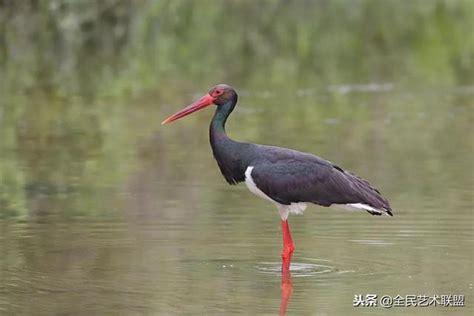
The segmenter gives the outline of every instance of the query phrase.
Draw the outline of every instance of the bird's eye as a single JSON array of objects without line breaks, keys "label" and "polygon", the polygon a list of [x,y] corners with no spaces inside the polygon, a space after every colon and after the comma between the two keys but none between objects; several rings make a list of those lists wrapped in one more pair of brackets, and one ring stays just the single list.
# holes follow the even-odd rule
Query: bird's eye
[{"label": "bird's eye", "polygon": [[221,95],[222,94],[222,90],[216,90],[215,93],[217,95]]}]

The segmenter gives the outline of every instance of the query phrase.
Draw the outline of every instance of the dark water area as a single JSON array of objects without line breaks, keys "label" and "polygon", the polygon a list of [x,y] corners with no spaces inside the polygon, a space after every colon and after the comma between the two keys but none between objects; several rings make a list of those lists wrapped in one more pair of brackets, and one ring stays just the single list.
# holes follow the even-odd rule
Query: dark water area
[{"label": "dark water area", "polygon": [[252,2],[234,1],[225,4],[209,1],[114,2],[92,5],[45,1],[38,5],[0,3],[0,314],[36,315],[275,314],[279,314],[282,295],[280,264],[281,236],[278,212],[271,204],[251,194],[244,185],[228,186],[219,172],[208,143],[208,125],[214,109],[204,110],[170,125],[160,126],[160,122],[222,81],[235,86],[240,100],[226,127],[231,139],[287,147],[319,155],[371,181],[390,200],[395,217],[379,216],[310,205],[304,215],[289,218],[296,247],[291,268],[292,290],[287,309],[289,315],[383,314],[389,310],[382,307],[353,307],[354,295],[464,295],[464,307],[392,307],[391,314],[469,314],[473,312],[474,73],[474,41],[465,35],[474,22],[474,7],[470,1],[414,1],[409,4],[395,1],[313,2],[264,1],[258,6]]}]

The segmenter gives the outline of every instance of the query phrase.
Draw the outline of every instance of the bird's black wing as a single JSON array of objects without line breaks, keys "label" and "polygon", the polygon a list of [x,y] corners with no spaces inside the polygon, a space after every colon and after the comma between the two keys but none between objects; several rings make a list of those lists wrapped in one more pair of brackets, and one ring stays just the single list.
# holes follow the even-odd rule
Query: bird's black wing
[{"label": "bird's black wing", "polygon": [[253,180],[257,187],[267,195],[279,203],[287,205],[296,202],[310,202],[325,206],[333,204],[346,204],[361,203],[381,211],[368,213],[379,215],[385,212],[392,216],[391,209],[388,202],[379,192],[366,181],[319,157],[295,151],[272,147],[266,151],[266,157],[254,165],[251,174]]}]

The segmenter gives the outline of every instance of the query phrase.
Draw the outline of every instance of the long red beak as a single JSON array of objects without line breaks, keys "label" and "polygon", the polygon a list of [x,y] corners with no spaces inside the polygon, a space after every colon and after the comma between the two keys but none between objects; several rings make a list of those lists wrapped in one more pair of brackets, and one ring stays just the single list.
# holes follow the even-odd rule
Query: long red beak
[{"label": "long red beak", "polygon": [[208,94],[207,94],[195,102],[174,114],[165,119],[161,124],[163,125],[172,122],[190,114],[210,105],[215,101],[215,98]]}]

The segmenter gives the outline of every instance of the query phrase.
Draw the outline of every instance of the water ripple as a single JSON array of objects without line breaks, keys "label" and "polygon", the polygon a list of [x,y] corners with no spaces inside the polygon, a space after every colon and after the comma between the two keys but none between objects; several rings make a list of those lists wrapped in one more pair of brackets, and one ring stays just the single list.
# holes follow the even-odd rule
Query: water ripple
[{"label": "water ripple", "polygon": [[[293,277],[307,277],[324,274],[342,273],[351,272],[349,271],[339,271],[336,267],[329,265],[325,264],[302,262],[292,262],[290,266],[290,270]],[[254,266],[254,268],[263,273],[276,275],[280,275],[281,271],[281,262],[261,262]]]}]

